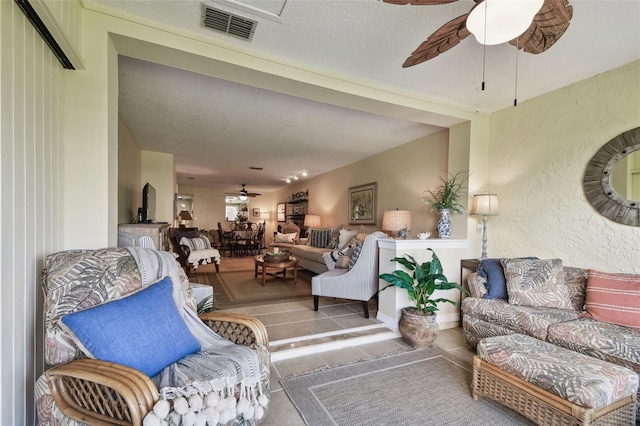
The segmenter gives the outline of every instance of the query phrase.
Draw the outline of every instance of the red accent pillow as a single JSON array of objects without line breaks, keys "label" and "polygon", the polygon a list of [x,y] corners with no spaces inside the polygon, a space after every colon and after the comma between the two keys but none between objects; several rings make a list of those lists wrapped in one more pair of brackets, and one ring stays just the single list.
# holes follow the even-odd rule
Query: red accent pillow
[{"label": "red accent pillow", "polygon": [[588,275],[586,295],[586,307],[587,315],[594,319],[617,324],[634,328],[640,328],[640,275],[616,274],[606,273],[593,270],[589,270]]}]

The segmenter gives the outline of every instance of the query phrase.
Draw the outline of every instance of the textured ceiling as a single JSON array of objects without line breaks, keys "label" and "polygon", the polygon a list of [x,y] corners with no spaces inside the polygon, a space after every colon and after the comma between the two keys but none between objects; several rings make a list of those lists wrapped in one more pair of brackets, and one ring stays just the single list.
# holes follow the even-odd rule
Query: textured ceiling
[{"label": "textured ceiling", "polygon": [[[230,0],[208,3],[257,21],[256,31],[250,43],[200,27],[201,2],[189,0],[99,0],[101,4],[233,45],[238,48],[331,75],[478,111],[491,112],[512,106],[516,89],[519,104],[528,99],[640,59],[640,0],[572,0],[573,18],[565,35],[549,50],[539,55],[519,53],[516,85],[516,49],[508,44],[486,47],[485,91],[478,90],[482,81],[483,47],[471,36],[449,51],[426,63],[405,69],[400,67],[409,54],[437,28],[454,18],[468,12],[475,2],[464,0],[438,6],[396,6],[373,0],[298,0],[278,1],[242,0],[250,6],[264,9],[267,13],[255,12]],[[128,58],[120,58],[120,113],[143,149],[175,153],[179,182],[199,185],[247,183],[250,191],[269,190],[282,186],[284,176],[306,171],[313,176],[428,134],[438,129],[422,124],[377,116],[266,91]],[[248,171],[249,166],[266,167],[263,172]],[[196,181],[186,181],[187,175],[196,177]]]}]

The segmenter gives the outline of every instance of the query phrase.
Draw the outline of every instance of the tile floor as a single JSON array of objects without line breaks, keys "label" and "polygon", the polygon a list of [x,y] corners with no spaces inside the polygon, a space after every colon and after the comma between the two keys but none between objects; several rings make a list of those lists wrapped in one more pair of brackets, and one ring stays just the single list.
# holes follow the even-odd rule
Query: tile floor
[{"label": "tile floor", "polygon": [[308,300],[301,300],[292,302],[226,309],[225,311],[241,313],[253,316],[261,320],[267,329],[270,342],[323,333],[329,333],[352,328],[369,326],[382,323],[375,319],[377,311],[375,302],[371,301],[369,306],[370,318],[364,318],[361,302],[327,298],[320,298],[319,309],[316,313],[313,309],[313,301],[311,295]]},{"label": "tile floor", "polygon": [[[286,349],[306,344],[303,337],[311,334],[326,333],[321,342],[346,338],[341,332],[350,328],[381,325],[375,318],[376,312],[374,303],[370,304],[370,319],[364,318],[360,302],[321,298],[319,312],[313,311],[312,300],[269,305],[256,307],[234,308],[229,311],[248,314],[260,319],[266,325],[273,355],[284,347],[277,342],[281,340],[294,341],[286,345]],[[385,340],[300,356],[271,363],[271,406],[267,416],[261,425],[266,426],[288,426],[305,425],[297,411],[279,384],[279,379],[315,370],[378,357],[383,355],[405,350],[407,346],[401,338]],[[460,358],[469,361],[469,369],[474,352],[465,344],[461,327],[442,330],[435,344],[441,348],[456,354]],[[380,329],[389,332],[387,328]]]}]

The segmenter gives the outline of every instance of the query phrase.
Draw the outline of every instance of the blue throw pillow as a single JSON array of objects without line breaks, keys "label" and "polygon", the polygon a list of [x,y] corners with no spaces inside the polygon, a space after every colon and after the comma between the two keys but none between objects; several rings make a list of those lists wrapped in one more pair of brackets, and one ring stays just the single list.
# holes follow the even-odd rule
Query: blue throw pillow
[{"label": "blue throw pillow", "polygon": [[486,280],[485,287],[486,285],[487,292],[484,296],[485,299],[508,299],[506,284],[506,281],[503,268],[499,258],[489,258],[481,261],[477,269],[478,276]]},{"label": "blue throw pillow", "polygon": [[[503,267],[500,258],[489,258],[481,261],[477,269],[478,276],[483,278],[487,281],[485,285],[487,292],[484,296],[485,299],[508,299],[506,280]],[[519,259],[539,259],[536,257],[524,257]]]},{"label": "blue throw pillow", "polygon": [[150,377],[155,375],[168,365],[192,353],[199,352],[202,347],[189,330],[178,310],[172,295],[172,282],[168,276],[159,281],[132,295],[84,310],[63,316],[61,320],[68,330],[72,332],[86,355],[98,359],[113,362],[134,368],[141,371]]}]

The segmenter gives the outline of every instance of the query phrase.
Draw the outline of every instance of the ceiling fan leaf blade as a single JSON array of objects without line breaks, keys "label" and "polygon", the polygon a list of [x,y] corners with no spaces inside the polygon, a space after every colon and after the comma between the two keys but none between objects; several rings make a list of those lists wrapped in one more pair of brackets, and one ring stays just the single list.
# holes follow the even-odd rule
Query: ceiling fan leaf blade
[{"label": "ceiling fan leaf blade", "polygon": [[510,44],[528,53],[537,54],[544,52],[554,45],[566,31],[572,18],[573,9],[568,0],[545,0],[543,5],[540,10],[535,16],[531,25],[522,35],[517,38],[510,41]]},{"label": "ceiling fan leaf blade", "polygon": [[451,3],[459,0],[383,0],[384,4],[385,3],[400,5],[437,5]]},{"label": "ceiling fan leaf blade", "polygon": [[428,37],[407,59],[403,65],[403,68],[413,66],[434,58],[440,54],[447,51],[456,45],[465,38],[471,34],[466,27],[466,21],[468,14],[465,14],[450,21],[441,27]]}]

